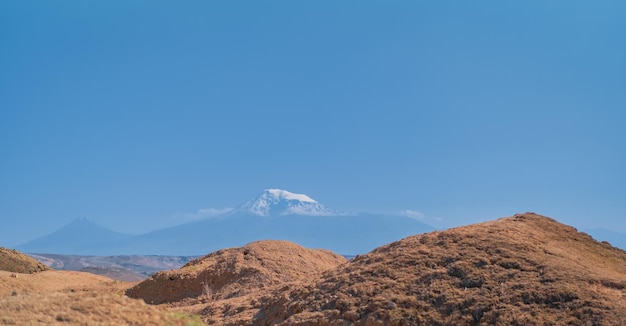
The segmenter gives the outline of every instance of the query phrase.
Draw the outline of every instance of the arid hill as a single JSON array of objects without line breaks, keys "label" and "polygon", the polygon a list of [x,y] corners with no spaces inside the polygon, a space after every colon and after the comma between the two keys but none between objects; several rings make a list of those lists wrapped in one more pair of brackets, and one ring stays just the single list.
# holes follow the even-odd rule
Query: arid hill
[{"label": "arid hill", "polygon": [[261,299],[260,309],[250,324],[259,325],[472,325],[485,324],[508,325],[626,325],[626,252],[595,240],[573,228],[536,214],[527,213],[494,221],[409,237],[382,247],[324,274],[318,279],[303,285],[291,285]]},{"label": "arid hill", "polygon": [[[69,325],[97,324],[108,325],[199,325],[201,321],[187,313],[197,314],[209,325],[294,325],[298,326],[335,325],[626,325],[626,252],[595,240],[586,234],[549,218],[532,213],[526,213],[494,221],[408,237],[347,261],[343,257],[327,251],[307,249],[287,241],[259,241],[240,248],[224,249],[192,261],[180,269],[158,273],[136,285],[81,272],[49,271],[23,275],[0,270],[0,324]],[[124,293],[143,300],[125,298]]]},{"label": "arid hill", "polygon": [[[165,311],[160,308],[147,305],[141,300],[126,298],[123,294],[129,283],[114,281],[105,277],[84,272],[47,270],[37,273],[27,273],[0,271],[0,325],[163,325],[204,325],[199,319],[185,314]],[[9,255],[0,257],[0,262],[6,263],[5,257],[30,257],[15,251],[9,250]],[[26,271],[34,270],[26,267]]]},{"label": "arid hill", "polygon": [[5,271],[19,273],[26,273],[30,274],[48,270],[48,267],[34,259],[22,253],[15,250],[7,249],[0,246],[0,271]]},{"label": "arid hill", "polygon": [[129,297],[140,298],[149,303],[158,304],[185,301],[185,305],[201,302],[234,298],[289,282],[300,281],[315,276],[323,271],[334,268],[347,261],[344,257],[326,250],[319,250],[307,249],[289,241],[266,240],[251,243],[239,248],[223,249],[191,261],[178,270],[164,271],[155,274],[126,292]]},{"label": "arid hill", "polygon": [[[200,314],[206,323],[218,325],[436,325],[626,325],[626,252],[595,240],[586,234],[548,218],[530,212],[494,221],[409,237],[381,247],[341,265],[340,259],[321,274],[312,274],[304,278],[275,276],[283,275],[293,268],[310,265],[309,256],[302,256],[302,260],[294,260],[292,255],[268,254],[259,258],[262,249],[246,254],[246,247],[217,252],[189,264],[180,270],[160,274],[149,283],[150,300],[167,303],[169,309]],[[201,297],[203,281],[210,286]],[[181,294],[197,297],[193,300],[182,299]],[[258,274],[259,266],[273,266]],[[281,248],[283,243],[269,242]],[[264,275],[255,279],[252,275]]]}]

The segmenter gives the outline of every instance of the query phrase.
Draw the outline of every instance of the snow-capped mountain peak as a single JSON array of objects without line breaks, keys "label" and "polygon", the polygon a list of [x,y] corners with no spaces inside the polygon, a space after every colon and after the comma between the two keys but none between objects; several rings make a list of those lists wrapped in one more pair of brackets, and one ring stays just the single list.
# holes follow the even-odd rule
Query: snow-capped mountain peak
[{"label": "snow-capped mountain peak", "polygon": [[296,194],[285,190],[277,189],[266,189],[260,196],[252,200],[241,206],[238,210],[260,216],[283,215],[300,215],[321,216],[340,215],[340,213],[326,207],[305,194]]},{"label": "snow-capped mountain peak", "polygon": [[308,196],[304,194],[297,194],[289,192],[284,190],[278,189],[266,189],[264,192],[263,196],[268,195],[275,198],[279,200],[295,200],[303,202],[316,203],[318,202],[314,200]]}]

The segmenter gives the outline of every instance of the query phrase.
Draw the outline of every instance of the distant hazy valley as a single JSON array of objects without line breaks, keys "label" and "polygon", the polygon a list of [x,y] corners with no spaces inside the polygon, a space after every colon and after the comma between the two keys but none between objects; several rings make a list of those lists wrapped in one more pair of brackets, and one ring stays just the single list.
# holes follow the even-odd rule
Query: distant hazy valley
[{"label": "distant hazy valley", "polygon": [[88,272],[93,274],[102,275],[117,280],[132,282],[142,280],[159,271],[179,268],[191,260],[198,257],[194,256],[165,256],[161,255],[131,256],[86,256],[70,255],[48,254],[31,254],[29,255],[49,267],[58,270],[68,270]]}]

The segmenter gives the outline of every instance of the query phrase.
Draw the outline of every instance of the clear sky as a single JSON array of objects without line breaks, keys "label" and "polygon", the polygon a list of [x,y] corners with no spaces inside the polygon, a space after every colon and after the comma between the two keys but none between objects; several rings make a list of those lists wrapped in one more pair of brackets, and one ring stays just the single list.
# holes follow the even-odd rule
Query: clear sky
[{"label": "clear sky", "polygon": [[626,3],[621,1],[188,1],[0,1],[0,245],[11,246],[48,233],[84,215],[117,231],[139,233],[188,221],[201,209],[235,207],[271,187],[305,194],[336,210],[390,213],[414,210],[437,227],[448,227],[533,211],[581,228],[602,227],[626,232]]}]

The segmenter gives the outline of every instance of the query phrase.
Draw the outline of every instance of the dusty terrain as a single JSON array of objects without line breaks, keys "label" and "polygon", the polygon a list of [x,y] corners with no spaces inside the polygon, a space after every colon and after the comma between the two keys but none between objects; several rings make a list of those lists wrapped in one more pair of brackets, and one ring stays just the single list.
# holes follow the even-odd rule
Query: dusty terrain
[{"label": "dusty terrain", "polygon": [[408,237],[347,261],[343,257],[327,251],[307,249],[287,241],[259,241],[242,247],[220,250],[192,261],[179,269],[157,273],[141,283],[126,283],[87,273],[63,271],[47,271],[31,274],[0,273],[0,324],[62,324],[195,325],[202,321],[212,325],[494,325],[626,325],[626,252],[595,240],[586,234],[552,219],[529,212],[494,221]]},{"label": "dusty terrain", "polygon": [[123,292],[132,284],[112,280],[105,277],[84,272],[47,270],[34,273],[19,273],[5,270],[15,270],[14,266],[38,266],[38,262],[23,254],[11,251],[11,265],[7,264],[6,255],[0,258],[4,270],[0,270],[0,324],[5,325],[201,325],[200,320],[191,316],[165,311],[157,307],[147,305],[142,301],[124,297]]},{"label": "dusty terrain", "polygon": [[343,325],[353,323],[360,325],[466,325],[487,324],[512,325],[626,325],[626,252],[596,241],[587,235],[551,219],[530,213],[526,213],[495,221],[410,237],[379,248],[350,262],[305,285],[293,285],[269,295],[256,316],[254,325],[270,325],[276,323],[287,325]]},{"label": "dusty terrain", "polygon": [[287,241],[266,240],[251,243],[243,247],[220,250],[192,261],[177,270],[159,272],[147,280],[140,283],[126,292],[129,297],[141,298],[149,303],[156,304],[167,303],[167,307],[176,310],[196,313],[203,311],[204,319],[209,322],[218,324],[229,323],[245,323],[251,320],[255,309],[251,302],[257,297],[277,287],[290,282],[301,282],[319,275],[321,272],[332,269],[346,262],[345,258],[329,251],[308,249]]},{"label": "dusty terrain", "polygon": [[[163,284],[188,284],[190,299],[175,298],[162,286],[156,286],[161,294],[152,289],[150,300],[162,303],[170,309],[200,314],[205,322],[217,325],[477,325],[626,325],[626,252],[597,241],[573,228],[536,214],[526,213],[494,221],[409,237],[382,247],[318,274],[296,279],[291,278],[282,282],[247,282],[243,288],[225,286],[244,278],[247,274],[219,273],[227,270],[214,263],[218,256],[240,257],[241,262],[247,259],[241,251],[209,255],[214,261],[200,266],[201,259],[178,271],[165,273],[154,279]],[[284,267],[304,263],[270,255],[263,260],[282,268],[271,272],[283,273]],[[210,275],[207,279],[213,286],[202,295],[201,275]]]}]

